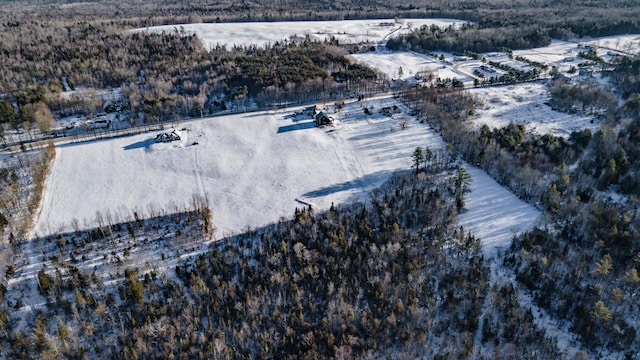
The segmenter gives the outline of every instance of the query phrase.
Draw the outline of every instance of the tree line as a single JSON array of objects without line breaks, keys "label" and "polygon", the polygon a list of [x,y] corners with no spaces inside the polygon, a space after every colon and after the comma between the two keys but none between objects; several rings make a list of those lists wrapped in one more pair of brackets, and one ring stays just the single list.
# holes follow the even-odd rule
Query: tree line
[{"label": "tree line", "polygon": [[442,28],[435,25],[421,27],[408,34],[392,38],[387,41],[387,47],[392,50],[412,50],[420,52],[443,51],[463,54],[466,50],[478,53],[497,51],[504,48],[513,49],[521,49],[545,46],[551,43],[551,38],[536,25],[522,26],[504,26],[493,28],[480,28],[474,24],[463,24],[459,29],[452,26]]},{"label": "tree line", "polygon": [[591,131],[575,132],[567,139],[558,136],[525,134],[524,125],[513,123],[501,128],[492,129],[485,125],[478,129],[469,119],[475,112],[476,100],[472,95],[457,88],[429,86],[413,88],[401,94],[403,101],[415,110],[420,118],[440,133],[465,160],[482,168],[499,182],[506,185],[520,197],[537,202],[547,189],[548,183],[543,180],[543,174],[552,173],[555,179],[562,164],[574,162],[582,153],[585,145],[591,138]]}]

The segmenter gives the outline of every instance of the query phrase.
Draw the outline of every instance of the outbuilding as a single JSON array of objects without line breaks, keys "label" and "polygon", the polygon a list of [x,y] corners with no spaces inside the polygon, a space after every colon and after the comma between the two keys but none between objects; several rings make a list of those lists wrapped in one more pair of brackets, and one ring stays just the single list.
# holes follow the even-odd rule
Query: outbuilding
[{"label": "outbuilding", "polygon": [[157,135],[155,139],[156,143],[161,142],[168,142],[177,141],[181,140],[180,134],[175,130],[171,132],[161,133]]}]

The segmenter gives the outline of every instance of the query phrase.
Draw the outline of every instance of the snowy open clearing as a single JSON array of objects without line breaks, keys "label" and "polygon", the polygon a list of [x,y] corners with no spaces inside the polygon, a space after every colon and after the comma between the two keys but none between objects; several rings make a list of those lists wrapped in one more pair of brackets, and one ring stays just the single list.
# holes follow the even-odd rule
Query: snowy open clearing
[{"label": "snowy open clearing", "polygon": [[530,229],[540,220],[541,213],[532,206],[519,199],[511,192],[500,185],[484,171],[474,166],[466,165],[467,170],[472,177],[471,190],[465,201],[465,205],[468,210],[459,216],[459,223],[469,230],[482,241],[484,253],[489,254],[501,248],[509,246],[514,235]]},{"label": "snowy open clearing", "polygon": [[[350,55],[349,57],[357,62],[363,63],[384,73],[391,78],[396,79],[401,79],[407,81],[415,82],[416,73],[423,71],[432,72],[436,73],[438,70],[443,68],[443,62],[433,57],[412,52],[407,52],[403,51],[395,52],[380,50],[377,51]],[[402,67],[402,74],[398,73]]]},{"label": "snowy open clearing", "polygon": [[[449,79],[455,78],[465,83],[465,86],[472,86],[474,78],[469,73],[463,70],[458,70],[451,62],[452,58],[450,54],[446,54],[446,61],[441,61],[435,57],[415,52],[409,52],[405,51],[393,52],[378,48],[375,52],[362,53],[349,55],[350,58],[356,61],[378,70],[386,75],[391,79],[400,79],[409,83],[414,83],[419,82],[416,78],[417,72],[433,72],[434,78]],[[402,74],[399,73],[402,67]]]},{"label": "snowy open clearing", "polygon": [[592,116],[585,116],[565,113],[552,110],[550,106],[545,104],[550,98],[545,84],[540,83],[524,83],[520,84],[471,89],[470,91],[481,100],[482,104],[477,110],[477,115],[473,120],[479,127],[486,123],[490,128],[503,127],[511,123],[526,125],[526,130],[539,135],[548,134],[567,137],[574,131],[588,128],[594,131],[599,128],[600,122]]},{"label": "snowy open clearing", "polygon": [[433,24],[442,27],[446,27],[451,25],[458,26],[467,22],[463,20],[434,18],[436,19],[408,19],[398,22],[393,19],[326,21],[272,22],[220,23],[203,23],[159,26],[133,30],[137,31],[174,32],[194,33],[203,41],[205,48],[210,49],[217,45],[230,47],[234,45],[245,46],[254,45],[261,46],[295,38],[304,38],[308,36],[313,40],[323,41],[333,37],[341,43],[358,43],[383,41],[390,36],[408,32],[412,28],[418,28],[424,25],[428,26]]},{"label": "snowy open clearing", "polygon": [[[337,121],[335,126],[316,128],[310,118],[292,116],[297,109],[236,115],[188,122],[183,125],[182,140],[170,143],[154,143],[155,133],[77,144],[62,144],[57,147],[57,154],[47,185],[35,231],[40,236],[71,229],[70,225],[75,219],[81,227],[91,227],[97,212],[113,214],[114,218],[129,217],[134,210],[143,213],[190,204],[194,195],[209,199],[218,238],[242,231],[248,226],[257,227],[276,221],[282,216],[290,218],[295,208],[312,204],[321,209],[327,209],[333,202],[337,204],[365,198],[370,190],[384,182],[394,171],[411,168],[411,152],[418,146],[436,149],[444,146],[443,140],[426,126],[405,115],[384,116],[378,112],[382,107],[397,104],[392,98],[349,103],[338,113],[333,112],[334,105],[330,105],[330,113]],[[527,230],[537,220],[539,213],[530,206],[518,199],[479,169],[467,166],[472,176],[472,190],[467,199],[468,211],[460,217],[461,224],[475,233],[483,242],[488,250],[507,245],[515,231]],[[373,115],[364,116],[363,105],[372,109]],[[401,130],[401,121],[409,120],[406,129]]]},{"label": "snowy open clearing", "polygon": [[597,47],[602,49],[621,52],[629,54],[640,54],[640,34],[627,34],[625,35],[619,35],[602,37],[591,39],[586,39],[581,42],[584,45]]},{"label": "snowy open clearing", "polygon": [[[405,115],[386,116],[378,112],[382,107],[397,104],[394,99],[387,98],[363,102],[350,102],[338,113],[334,113],[332,104],[328,113],[337,120],[337,125],[317,128],[309,117],[292,117],[296,109],[235,115],[189,122],[182,125],[182,140],[169,143],[155,143],[156,132],[127,137],[83,143],[58,145],[56,158],[47,182],[40,215],[35,226],[36,233],[41,236],[66,229],[75,218],[82,227],[89,227],[97,212],[130,213],[135,209],[146,214],[150,208],[159,209],[190,203],[195,194],[209,200],[218,237],[241,231],[248,226],[257,227],[276,221],[282,216],[290,218],[296,208],[310,202],[322,208],[364,197],[368,191],[380,185],[396,170],[411,168],[411,152],[418,146],[436,149],[444,145],[441,139],[426,126]],[[363,109],[366,104],[374,114],[365,117]],[[406,129],[400,130],[402,119],[409,120]]]},{"label": "snowy open clearing", "polygon": [[553,40],[550,45],[543,47],[521,50],[514,50],[512,55],[526,57],[527,59],[543,63],[553,63],[572,62],[571,58],[577,57],[579,51],[584,51],[584,49],[580,49],[577,42],[573,41]]},{"label": "snowy open clearing", "polygon": [[548,46],[537,48],[513,51],[514,56],[521,56],[533,61],[555,66],[559,72],[565,73],[572,67],[578,68],[578,65],[585,62],[585,59],[579,57],[579,53],[587,51],[592,48],[596,51],[598,55],[606,61],[610,61],[612,57],[623,55],[639,54],[640,50],[640,35],[636,34],[634,35],[621,35],[591,39],[575,40],[571,41],[555,40]]}]

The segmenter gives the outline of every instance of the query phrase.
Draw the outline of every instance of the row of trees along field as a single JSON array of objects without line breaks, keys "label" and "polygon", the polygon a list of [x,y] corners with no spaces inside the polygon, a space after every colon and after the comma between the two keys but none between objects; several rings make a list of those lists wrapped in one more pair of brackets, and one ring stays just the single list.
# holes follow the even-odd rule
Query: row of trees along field
[{"label": "row of trees along field", "polygon": [[[432,167],[415,175],[413,171],[393,177],[385,186],[373,193],[370,203],[345,206],[317,214],[310,208],[296,210],[293,219],[254,230],[214,243],[211,250],[181,262],[173,269],[128,267],[127,254],[116,254],[123,260],[114,262],[108,276],[92,272],[95,246],[105,249],[106,260],[110,246],[138,239],[134,252],[148,246],[145,239],[175,235],[190,244],[207,235],[201,229],[208,216],[205,212],[187,212],[118,224],[104,223],[101,227],[37,240],[45,254],[36,285],[46,301],[39,307],[24,308],[19,292],[24,286],[11,286],[0,305],[1,354],[7,358],[54,357],[116,357],[125,359],[168,357],[198,359],[265,357],[290,358],[364,358],[428,356],[435,359],[470,358],[477,352],[492,357],[533,359],[541,356],[553,358],[560,355],[554,341],[535,325],[530,311],[517,303],[517,290],[511,287],[488,287],[488,274],[478,240],[457,225],[455,199],[447,189],[458,173],[453,167],[437,173]],[[479,337],[479,316],[483,307],[487,309]]]},{"label": "row of trees along field", "polygon": [[[16,154],[11,157],[5,158],[0,161],[0,270],[7,274],[14,274],[17,270],[16,259],[20,253],[19,247],[24,241],[32,225],[32,220],[36,213],[44,190],[44,183],[52,160],[55,155],[55,151],[52,144],[41,151]],[[2,303],[8,286],[8,276],[0,277],[0,303]],[[0,305],[0,322],[2,322],[4,305]]]},{"label": "row of trees along field", "polygon": [[386,46],[392,50],[399,50],[403,49],[421,52],[436,51],[435,50],[459,53],[466,51],[481,53],[499,50],[503,48],[516,49],[539,47],[550,44],[551,38],[536,25],[490,28],[481,29],[475,24],[463,24],[459,29],[452,26],[442,28],[435,25],[421,27],[408,34],[389,39]]},{"label": "row of trees along field", "polygon": [[37,212],[44,187],[44,182],[48,173],[50,164],[55,155],[55,149],[51,143],[44,150],[36,152],[16,154],[3,160],[0,164],[0,244],[9,239],[23,239],[31,224],[31,217]]},{"label": "row of trees along field", "polygon": [[[608,10],[591,7],[591,14],[587,15],[580,5],[574,6],[556,3],[545,9],[533,8],[507,11],[503,9],[484,10],[474,15],[466,14],[460,17],[473,22],[464,24],[459,29],[452,26],[441,28],[435,25],[418,27],[410,33],[389,39],[386,46],[393,50],[412,50],[420,52],[445,51],[463,54],[465,51],[480,52],[489,52],[504,49],[525,49],[549,45],[552,38],[569,39],[579,37],[593,37],[640,32],[640,22],[636,16],[640,15],[640,10],[616,8]],[[602,13],[602,17],[596,19],[595,13]]]},{"label": "row of trees along field", "polygon": [[585,145],[591,138],[591,131],[573,133],[568,139],[551,135],[535,136],[525,134],[526,128],[522,125],[511,124],[502,128],[491,129],[486,125],[479,129],[468,119],[475,113],[476,99],[469,93],[453,87],[420,87],[410,89],[402,94],[403,101],[417,111],[420,118],[442,134],[449,143],[469,162],[480,166],[499,182],[506,185],[520,197],[534,202],[539,200],[547,189],[548,182],[544,180],[544,174],[559,174],[563,164],[574,162],[582,152]]}]

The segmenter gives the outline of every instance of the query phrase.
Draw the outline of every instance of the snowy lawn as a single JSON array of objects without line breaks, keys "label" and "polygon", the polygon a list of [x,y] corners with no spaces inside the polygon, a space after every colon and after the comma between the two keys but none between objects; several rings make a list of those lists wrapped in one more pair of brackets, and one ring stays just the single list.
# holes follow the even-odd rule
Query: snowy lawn
[{"label": "snowy lawn", "polygon": [[625,35],[619,35],[602,37],[581,41],[582,44],[590,46],[595,46],[607,50],[618,51],[633,54],[640,54],[640,34],[627,34]]},{"label": "snowy lawn", "polygon": [[514,56],[522,56],[531,60],[556,66],[560,72],[565,72],[572,66],[577,67],[579,63],[585,62],[585,59],[579,57],[577,53],[589,50],[584,46],[591,46],[595,48],[599,56],[608,61],[615,55],[636,54],[640,52],[640,34],[628,34],[626,35],[620,35],[603,37],[592,39],[580,39],[571,41],[555,40],[548,46],[537,48],[513,51]]},{"label": "snowy lawn", "polygon": [[253,45],[262,46],[291,39],[295,37],[304,39],[307,35],[313,40],[323,41],[333,37],[341,43],[356,43],[384,41],[388,36],[409,32],[411,28],[418,28],[424,25],[428,26],[434,24],[441,27],[460,25],[467,21],[452,19],[436,19],[408,19],[398,22],[393,19],[326,21],[272,22],[216,23],[203,23],[159,26],[133,30],[137,31],[168,32],[183,32],[187,34],[195,34],[203,41],[205,48],[209,49],[219,45],[225,45],[228,49],[234,45],[245,46]]},{"label": "snowy lawn", "polygon": [[[329,104],[329,114],[337,120],[337,125],[317,129],[310,118],[292,116],[295,109],[280,111],[243,114],[192,121],[181,125],[182,141],[170,143],[154,143],[157,132],[126,137],[82,143],[57,145],[57,155],[47,182],[39,217],[34,230],[40,236],[69,229],[74,218],[81,228],[91,227],[98,211],[112,214],[116,219],[134,211],[148,215],[159,210],[191,203],[194,195],[206,198],[211,206],[218,237],[242,231],[248,226],[257,227],[276,221],[282,216],[290,218],[296,208],[310,202],[320,208],[364,198],[368,191],[382,184],[394,170],[411,168],[411,154],[416,146],[438,148],[445,144],[427,127],[404,115],[385,116],[377,112],[384,106],[399,105],[394,99],[386,98],[368,101],[347,103],[339,113],[334,113],[334,106]],[[366,117],[363,108],[366,104],[374,114]],[[400,130],[403,119],[408,119],[406,129]]]},{"label": "snowy lawn", "polygon": [[576,58],[579,51],[585,51],[582,49],[578,48],[578,44],[574,42],[558,40],[553,40],[550,45],[543,47],[521,50],[513,50],[513,56],[523,56],[530,60],[548,64],[549,63],[556,64],[554,63],[573,62],[568,59],[570,58]]}]

